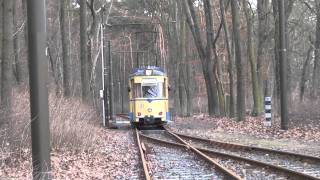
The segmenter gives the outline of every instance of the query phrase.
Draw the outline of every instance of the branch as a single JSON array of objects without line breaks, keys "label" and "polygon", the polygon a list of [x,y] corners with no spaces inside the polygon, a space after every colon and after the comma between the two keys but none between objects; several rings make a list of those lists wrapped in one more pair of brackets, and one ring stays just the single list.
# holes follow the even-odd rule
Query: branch
[{"label": "branch", "polygon": [[218,38],[220,34],[222,27],[222,23],[223,25],[222,18],[221,20],[217,34],[213,42],[213,45],[215,45]]},{"label": "branch", "polygon": [[312,13],[316,13],[314,9],[313,9],[309,3],[304,0],[300,0]]}]

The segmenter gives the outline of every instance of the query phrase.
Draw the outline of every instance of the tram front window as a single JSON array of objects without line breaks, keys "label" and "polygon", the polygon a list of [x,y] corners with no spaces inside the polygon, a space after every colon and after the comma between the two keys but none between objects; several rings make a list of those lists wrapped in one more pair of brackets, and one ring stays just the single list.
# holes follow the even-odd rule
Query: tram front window
[{"label": "tram front window", "polygon": [[142,90],[143,98],[156,98],[163,97],[163,94],[162,89],[163,83],[158,83],[156,84],[142,84]]}]

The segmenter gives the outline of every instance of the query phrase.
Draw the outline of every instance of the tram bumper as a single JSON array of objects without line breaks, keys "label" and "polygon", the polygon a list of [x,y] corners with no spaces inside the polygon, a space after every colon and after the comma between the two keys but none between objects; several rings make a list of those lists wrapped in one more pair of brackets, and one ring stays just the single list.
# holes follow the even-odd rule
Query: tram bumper
[{"label": "tram bumper", "polygon": [[159,124],[163,123],[162,120],[162,118],[160,117],[148,116],[143,117],[145,118],[139,118],[139,123],[144,124]]}]

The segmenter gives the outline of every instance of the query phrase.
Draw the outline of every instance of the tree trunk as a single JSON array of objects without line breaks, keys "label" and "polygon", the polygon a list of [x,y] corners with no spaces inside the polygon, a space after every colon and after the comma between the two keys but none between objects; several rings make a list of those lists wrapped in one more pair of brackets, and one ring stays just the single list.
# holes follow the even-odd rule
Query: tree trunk
[{"label": "tree trunk", "polygon": [[179,94],[180,110],[180,116],[186,116],[187,112],[187,103],[185,87],[185,75],[183,71],[184,71],[184,64],[180,64],[179,71]]},{"label": "tree trunk", "polygon": [[[2,81],[2,61],[1,63],[2,59],[2,50],[3,52],[2,46],[3,42],[2,44],[3,36],[3,16],[2,18],[3,14],[3,0],[0,0],[0,41],[1,39],[0,44],[0,58],[1,56],[0,64],[0,105],[1,103],[1,97]],[[1,127],[1,123],[0,121],[0,125]]]},{"label": "tree trunk", "polygon": [[[287,75],[287,83],[288,81],[287,88],[288,98],[289,102],[291,102],[292,96],[292,84],[291,86],[292,79],[291,81],[292,76],[291,73],[292,75],[291,61],[295,58],[290,55],[292,55],[292,51],[290,43],[290,39],[289,34],[290,34],[288,25],[289,25],[288,21],[292,11],[295,0],[289,0],[285,1],[285,12],[284,10],[285,16],[285,41],[287,51],[286,52],[286,59],[287,65],[286,63]],[[291,103],[288,104],[291,105]]]},{"label": "tree trunk", "polygon": [[240,28],[239,19],[239,8],[238,1],[236,0],[231,0],[232,18],[233,28],[233,32],[235,47],[236,62],[237,82],[237,121],[241,121],[245,119],[245,107],[246,109],[245,102],[245,67],[242,59],[241,46],[240,31],[239,26]]},{"label": "tree trunk", "polygon": [[193,77],[191,74],[191,69],[190,58],[187,58],[191,56],[192,55],[188,53],[190,48],[190,44],[188,40],[190,35],[189,30],[188,32],[186,28],[185,33],[185,47],[186,57],[185,61],[186,65],[185,65],[186,70],[185,87],[187,99],[187,115],[189,118],[192,114],[193,116],[193,95],[192,97],[193,91]]},{"label": "tree trunk", "polygon": [[257,49],[257,76],[259,77],[257,77],[260,87],[263,87],[262,66],[262,62],[266,60],[265,56],[266,50],[264,49],[266,49],[265,45],[268,37],[269,29],[269,9],[268,11],[269,5],[269,0],[258,0],[257,3],[258,24],[258,30],[257,42],[258,40]]},{"label": "tree trunk", "polygon": [[[280,49],[279,44],[280,43],[279,36],[279,22],[278,13],[279,11],[278,0],[272,0],[273,10],[273,15],[275,24],[274,37],[275,44],[274,49],[275,56],[274,63],[274,74],[275,72],[274,90],[273,103],[275,108],[273,109],[276,109],[275,114],[280,115],[280,67],[279,54],[278,50]],[[285,1],[285,15],[284,19],[285,23],[285,36],[286,42],[285,42],[287,50],[289,47],[288,24],[288,20],[292,11],[293,5],[295,1],[296,0],[288,0],[290,1]],[[287,57],[286,60],[288,64],[286,66],[288,74],[287,73],[288,85],[288,91],[289,95],[291,93],[290,88],[290,79],[289,75],[291,71],[290,64],[290,62]]]},{"label": "tree trunk", "polygon": [[248,6],[249,6],[248,2],[249,1],[245,0],[243,2],[243,6],[246,18],[247,24],[247,44],[248,58],[250,63],[251,71],[252,86],[252,90],[254,105],[252,113],[252,116],[257,116],[261,114],[263,110],[262,91],[260,84],[258,80],[257,67],[256,59],[254,56],[253,36],[253,23],[253,18]]},{"label": "tree trunk", "polygon": [[303,65],[301,77],[300,84],[300,93],[299,98],[300,96],[300,102],[304,101],[303,100],[303,98],[305,90],[305,83],[307,79],[306,75],[309,63],[311,58],[310,58],[312,50],[313,50],[312,46],[310,46],[308,50],[306,59]]},{"label": "tree trunk", "polygon": [[[172,78],[168,80],[172,81],[171,87],[172,91],[170,91],[172,94],[174,100],[173,103],[174,110],[178,115],[181,112],[180,107],[179,85],[179,79],[180,75],[179,66],[179,62],[178,43],[178,32],[177,28],[180,24],[178,23],[173,24],[169,23],[167,28],[166,29],[168,40],[170,64],[169,72],[171,74]],[[178,1],[176,5],[174,1],[170,1],[171,8],[170,9],[170,17],[174,17],[178,18],[175,20],[179,21],[181,17],[175,15],[179,13],[179,7]],[[153,63],[156,60],[152,60]]]},{"label": "tree trunk", "polygon": [[[202,65],[202,69],[206,85],[207,94],[208,98],[208,111],[210,116],[219,115],[218,98],[217,93],[217,89],[214,78],[214,66],[212,56],[213,30],[212,15],[208,12],[208,8],[205,9],[206,15],[206,28],[207,44],[205,49],[202,42],[200,32],[200,28],[198,23],[192,0],[183,0],[183,5],[185,14],[187,18],[187,22],[192,33],[198,53]],[[205,3],[210,5],[209,1],[206,0]],[[212,31],[208,30],[212,28]],[[206,6],[209,7],[211,6]]]},{"label": "tree trunk", "polygon": [[6,0],[4,1],[3,2],[3,29],[2,50],[2,58],[1,67],[2,69],[1,74],[2,72],[1,79],[1,110],[3,111],[5,119],[8,121],[8,119],[10,119],[11,112],[12,86],[12,79],[13,81],[12,74],[12,64],[13,58],[12,60],[13,50],[13,38],[12,34],[13,30],[13,22],[12,18],[13,8],[13,1],[10,1]]},{"label": "tree trunk", "polygon": [[187,79],[186,74],[186,60],[185,37],[185,25],[183,19],[180,22],[180,46],[179,50],[180,58],[179,56],[180,61],[179,70],[179,93],[180,103],[180,107],[181,113],[180,111],[181,116],[186,116],[187,114],[187,103],[186,84]]},{"label": "tree trunk", "polygon": [[60,26],[61,38],[62,50],[63,78],[63,93],[65,97],[69,97],[71,94],[71,69],[70,60],[68,40],[68,34],[66,26],[66,13],[67,5],[68,1],[62,0],[60,0]]},{"label": "tree trunk", "polygon": [[287,130],[288,128],[288,109],[287,104],[288,98],[288,92],[287,94],[288,89],[287,78],[288,80],[287,73],[287,66],[288,66],[286,53],[287,43],[286,37],[287,37],[285,33],[287,24],[286,26],[287,21],[285,17],[285,8],[284,1],[280,0],[278,0],[279,18],[279,42],[280,42],[279,46],[279,50],[280,70],[280,78],[281,102],[281,129],[283,130]]},{"label": "tree trunk", "polygon": [[213,49],[214,56],[216,60],[214,65],[214,77],[217,88],[217,92],[219,103],[219,115],[222,116],[226,116],[226,109],[225,100],[225,96],[222,83],[220,79],[220,74],[222,73],[219,73],[220,70],[218,58],[218,55],[215,48]]},{"label": "tree trunk", "polygon": [[22,83],[22,69],[20,59],[20,55],[19,39],[19,35],[18,20],[17,13],[15,12],[18,12],[17,0],[12,0],[13,2],[13,17],[14,35],[13,40],[14,58],[14,73],[17,83],[20,84]]},{"label": "tree trunk", "polygon": [[109,112],[110,120],[113,120],[114,110],[114,86],[113,79],[114,81],[113,72],[113,63],[111,45],[111,41],[109,41],[108,44],[108,72],[109,90],[108,88],[109,92]]},{"label": "tree trunk", "polygon": [[87,38],[87,15],[86,0],[80,0],[80,53],[81,73],[81,82],[82,96],[82,100],[86,101],[89,93],[88,71],[88,65],[87,46],[88,41]]},{"label": "tree trunk", "polygon": [[272,0],[273,10],[274,24],[275,22],[274,31],[274,60],[273,64],[274,68],[274,80],[273,98],[272,103],[274,108],[272,109],[275,109],[274,114],[275,115],[279,116],[280,114],[280,72],[279,53],[278,54],[279,46],[279,27],[278,8],[278,4],[277,0]]},{"label": "tree trunk", "polygon": [[214,113],[217,115],[224,116],[225,114],[225,104],[223,88],[219,78],[219,74],[218,70],[219,70],[218,56],[216,50],[215,39],[214,35],[212,9],[211,4],[209,0],[205,0],[204,2],[203,0],[204,5],[204,9],[206,26],[206,36],[207,42],[206,51],[206,55],[208,67],[210,83],[212,90],[212,98],[216,100],[217,112]]},{"label": "tree trunk", "polygon": [[[27,23],[28,25],[27,20],[27,0],[21,0],[22,5],[22,9],[25,23],[24,28],[24,34],[25,48],[28,48],[28,27]],[[25,52],[28,53],[28,51]],[[29,55],[27,54],[26,54],[27,56]]]},{"label": "tree trunk", "polygon": [[232,59],[233,59],[231,50],[231,46],[229,38],[230,38],[229,32],[227,24],[225,17],[225,11],[224,0],[220,0],[221,22],[222,21],[225,35],[225,39],[227,48],[228,58],[228,64],[229,82],[229,101],[226,103],[230,103],[228,105],[229,109],[227,110],[229,115],[229,117],[234,117],[234,99],[233,75],[233,63]]},{"label": "tree trunk", "polygon": [[319,87],[320,89],[320,2],[318,1],[316,1],[316,20],[317,18],[316,25],[316,33],[315,48],[315,52],[314,65],[312,77],[312,92],[311,94],[312,98],[318,98],[318,97],[320,94]]},{"label": "tree trunk", "polygon": [[47,46],[47,50],[49,61],[49,62],[51,69],[52,73],[52,77],[53,77],[56,88],[55,93],[56,91],[56,95],[58,95],[60,91],[59,79],[56,72],[55,65],[52,55],[50,45],[48,42]]},{"label": "tree trunk", "polygon": [[220,83],[218,71],[218,56],[217,56],[214,33],[214,26],[212,13],[212,9],[211,5],[210,0],[205,0],[203,1],[204,5],[204,9],[206,26],[206,36],[207,42],[206,49],[206,53],[205,55],[207,60],[206,61],[209,74],[210,85],[211,87],[212,99],[213,107],[217,107],[214,109],[214,114],[211,115],[225,115],[225,104],[223,91],[222,84]]}]

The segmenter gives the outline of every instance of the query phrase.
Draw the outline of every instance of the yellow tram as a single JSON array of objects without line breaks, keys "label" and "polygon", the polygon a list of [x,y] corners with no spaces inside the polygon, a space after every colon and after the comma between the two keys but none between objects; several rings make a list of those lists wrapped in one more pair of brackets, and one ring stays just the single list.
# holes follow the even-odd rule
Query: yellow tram
[{"label": "yellow tram", "polygon": [[168,79],[165,72],[161,68],[152,66],[147,67],[139,68],[134,69],[129,79],[129,88],[130,110],[129,114],[130,120],[133,125],[143,126],[144,125],[160,125],[165,123],[170,120],[169,104],[168,99]]}]

